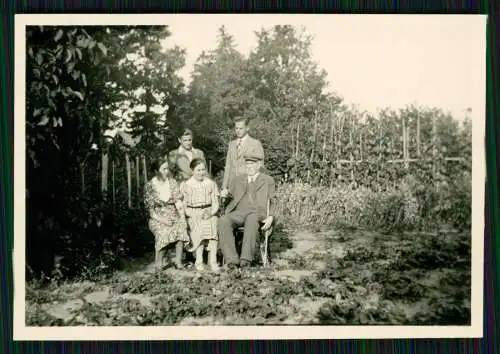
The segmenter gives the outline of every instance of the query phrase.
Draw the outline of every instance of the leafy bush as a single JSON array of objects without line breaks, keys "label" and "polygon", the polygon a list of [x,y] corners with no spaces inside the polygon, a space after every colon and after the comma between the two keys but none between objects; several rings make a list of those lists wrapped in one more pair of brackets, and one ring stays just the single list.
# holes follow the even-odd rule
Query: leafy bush
[{"label": "leafy bush", "polygon": [[[28,238],[44,239],[54,245],[51,251],[54,256],[54,264],[46,264],[45,271],[46,275],[52,278],[62,279],[68,276],[78,276],[91,277],[108,274],[120,267],[121,259],[126,256],[135,257],[143,255],[147,250],[152,249],[153,237],[149,232],[144,208],[129,209],[124,201],[119,201],[113,211],[113,207],[109,201],[75,197],[67,200],[64,217],[59,219],[53,218],[51,223],[39,223],[28,227]],[[31,250],[28,264],[40,265],[40,254]],[[35,276],[45,269],[40,267],[33,267]],[[57,223],[57,228],[51,225]]]},{"label": "leafy bush", "polygon": [[363,187],[354,188],[349,186],[342,186],[331,188],[298,182],[292,183],[279,183],[277,187],[277,199],[276,214],[281,223],[313,226],[318,225],[362,227],[388,231],[435,228],[438,224],[448,224],[457,229],[466,229],[471,227],[471,195],[470,178],[464,174],[462,178],[457,179],[453,184],[437,186],[427,185],[421,182],[412,175],[408,175],[400,180],[399,185],[378,191]]}]

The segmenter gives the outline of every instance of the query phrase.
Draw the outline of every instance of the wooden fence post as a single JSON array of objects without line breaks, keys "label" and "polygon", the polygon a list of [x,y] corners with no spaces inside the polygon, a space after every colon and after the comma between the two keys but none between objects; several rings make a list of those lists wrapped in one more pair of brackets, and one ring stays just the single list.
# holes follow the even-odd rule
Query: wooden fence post
[{"label": "wooden fence post", "polygon": [[349,163],[350,168],[351,180],[351,184],[354,180],[354,166],[353,159],[354,161],[353,150],[353,135],[352,135],[354,128],[354,122],[353,117],[350,113],[350,129],[349,133],[350,157],[350,165]]},{"label": "wooden fence post", "polygon": [[376,179],[377,181],[377,185],[379,184],[380,174],[380,170],[381,166],[380,166],[382,159],[382,130],[380,118],[379,117],[378,129],[379,145],[378,162]]},{"label": "wooden fence post", "polygon": [[137,204],[139,204],[140,194],[140,160],[139,155],[136,155],[136,159],[135,163],[136,167],[136,180],[137,198]]},{"label": "wooden fence post", "polygon": [[408,138],[406,122],[406,118],[403,114],[402,119],[402,125],[403,133],[402,131],[403,141],[403,152],[404,168],[407,169],[409,168],[408,157]]},{"label": "wooden fence post", "polygon": [[296,142],[296,149],[295,154],[296,158],[298,158],[299,152],[299,146],[300,130],[300,120],[297,125],[297,129]]},{"label": "wooden fence post", "polygon": [[81,191],[82,197],[85,193],[85,163],[81,163],[80,167],[81,181]]},{"label": "wooden fence post", "polygon": [[436,187],[437,187],[437,182],[436,178],[437,172],[436,160],[437,154],[437,131],[436,120],[436,116],[437,115],[433,114],[432,129],[432,138],[433,152],[432,150],[433,157],[432,168],[433,180]]},{"label": "wooden fence post", "polygon": [[337,154],[336,159],[336,163],[338,171],[339,171],[338,178],[340,181],[342,178],[342,172],[341,167],[340,157],[342,153],[341,139],[342,137],[343,129],[345,121],[345,111],[342,115],[339,129],[337,129],[337,133],[336,146],[337,144],[336,152]]},{"label": "wooden fence post", "polygon": [[335,128],[334,126],[335,122],[332,105],[330,103],[330,122],[331,126],[330,133],[330,147],[331,145],[330,162],[331,166],[330,167],[330,188],[332,188],[333,187],[334,175],[333,158],[334,159],[336,153],[336,149],[334,137],[334,132]]},{"label": "wooden fence post", "polygon": [[363,158],[363,133],[364,132],[360,131],[360,159],[362,162]]},{"label": "wooden fence post", "polygon": [[102,153],[102,161],[101,182],[101,190],[103,197],[106,197],[107,192],[108,188],[108,164],[109,160],[108,155],[106,152]]},{"label": "wooden fence post", "polygon": [[313,138],[312,149],[310,157],[310,163],[312,163],[314,158],[315,148],[316,144],[317,124],[317,112],[315,109],[314,118],[314,123]]},{"label": "wooden fence post", "polygon": [[417,109],[417,155],[420,159],[421,154],[420,145],[420,115]]},{"label": "wooden fence post", "polygon": [[146,185],[148,180],[147,171],[147,169],[146,158],[144,154],[142,157],[143,172],[144,182],[145,186]]},{"label": "wooden fence post", "polygon": [[116,203],[116,197],[115,180],[115,162],[116,161],[112,160],[112,185],[113,201],[113,205],[117,204]]},{"label": "wooden fence post", "polygon": [[128,203],[128,207],[131,208],[132,208],[131,194],[132,185],[131,187],[131,167],[129,155],[127,152],[125,155],[126,168],[127,180],[127,187]]},{"label": "wooden fence post", "polygon": [[323,138],[322,155],[322,162],[326,161],[326,149],[327,135],[326,130],[327,132],[328,122],[325,122],[325,129],[323,131]]}]

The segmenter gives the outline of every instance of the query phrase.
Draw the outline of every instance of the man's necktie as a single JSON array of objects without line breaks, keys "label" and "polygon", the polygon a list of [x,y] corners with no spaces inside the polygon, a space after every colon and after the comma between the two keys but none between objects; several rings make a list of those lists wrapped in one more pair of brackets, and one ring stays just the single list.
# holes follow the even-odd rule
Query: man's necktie
[{"label": "man's necktie", "polygon": [[255,187],[255,183],[254,185],[255,179],[251,177],[248,183],[248,191],[249,197],[251,204],[254,204],[254,199]]},{"label": "man's necktie", "polygon": [[240,153],[241,151],[241,146],[242,144],[241,139],[238,139],[237,142],[237,152]]}]

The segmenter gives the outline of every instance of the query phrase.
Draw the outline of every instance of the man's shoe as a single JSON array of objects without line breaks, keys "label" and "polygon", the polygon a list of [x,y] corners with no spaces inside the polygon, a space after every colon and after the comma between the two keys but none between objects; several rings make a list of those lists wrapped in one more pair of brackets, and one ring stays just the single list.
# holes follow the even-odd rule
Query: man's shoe
[{"label": "man's shoe", "polygon": [[250,267],[251,263],[250,261],[246,260],[241,260],[240,263],[240,267],[242,268],[246,268]]},{"label": "man's shoe", "polygon": [[226,266],[228,270],[234,270],[238,269],[238,264],[234,263],[228,263]]}]

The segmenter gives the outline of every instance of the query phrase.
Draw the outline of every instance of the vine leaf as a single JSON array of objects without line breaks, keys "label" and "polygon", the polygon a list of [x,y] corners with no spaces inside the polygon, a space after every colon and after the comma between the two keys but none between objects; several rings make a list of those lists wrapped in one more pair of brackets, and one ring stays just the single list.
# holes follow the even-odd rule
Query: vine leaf
[{"label": "vine leaf", "polygon": [[63,34],[63,33],[62,29],[59,29],[56,34],[54,39],[56,42],[60,40]]},{"label": "vine leaf", "polygon": [[79,98],[80,98],[80,100],[84,101],[84,97],[83,94],[77,91],[73,91],[71,92],[75,95]]},{"label": "vine leaf", "polygon": [[72,56],[71,52],[68,48],[66,51],[66,56],[65,63],[67,63],[71,60]]},{"label": "vine leaf", "polygon": [[40,121],[39,120],[38,126],[42,126],[46,125],[49,121],[49,116],[48,118],[45,114]]},{"label": "vine leaf", "polygon": [[107,50],[105,45],[104,44],[99,42],[97,45],[104,55],[108,54],[107,53]]}]

